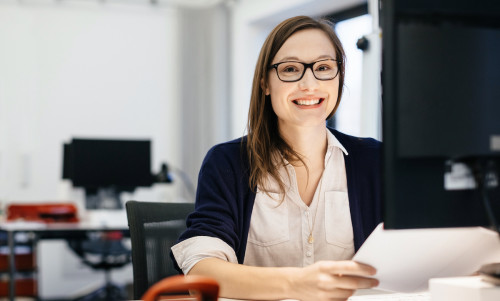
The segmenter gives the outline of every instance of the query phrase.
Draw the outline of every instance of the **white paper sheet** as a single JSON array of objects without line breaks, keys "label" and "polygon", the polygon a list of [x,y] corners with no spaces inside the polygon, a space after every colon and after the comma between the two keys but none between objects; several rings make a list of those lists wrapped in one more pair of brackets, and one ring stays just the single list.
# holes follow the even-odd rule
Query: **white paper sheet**
[{"label": "white paper sheet", "polygon": [[380,283],[377,289],[399,292],[415,292],[427,290],[429,278],[464,276],[469,275],[478,270],[481,265],[492,262],[500,262],[500,236],[495,232],[481,227],[461,228],[391,230],[384,230],[381,223],[368,238],[355,255],[353,261],[369,264],[377,269],[377,273],[374,277],[378,279]]}]

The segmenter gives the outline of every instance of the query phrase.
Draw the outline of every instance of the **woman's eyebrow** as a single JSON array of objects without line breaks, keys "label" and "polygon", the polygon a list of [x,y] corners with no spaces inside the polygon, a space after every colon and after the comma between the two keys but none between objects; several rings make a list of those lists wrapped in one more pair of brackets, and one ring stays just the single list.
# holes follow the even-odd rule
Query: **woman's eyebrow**
[{"label": "woman's eyebrow", "polygon": [[292,56],[287,56],[289,57],[285,57],[278,61],[281,61],[279,62],[288,61],[298,61],[300,60],[296,57]]},{"label": "woman's eyebrow", "polygon": [[[278,61],[278,62],[295,61],[301,61],[298,57],[292,56],[287,56]],[[321,55],[312,61],[315,61],[323,59],[335,59],[332,56],[328,55]]]}]

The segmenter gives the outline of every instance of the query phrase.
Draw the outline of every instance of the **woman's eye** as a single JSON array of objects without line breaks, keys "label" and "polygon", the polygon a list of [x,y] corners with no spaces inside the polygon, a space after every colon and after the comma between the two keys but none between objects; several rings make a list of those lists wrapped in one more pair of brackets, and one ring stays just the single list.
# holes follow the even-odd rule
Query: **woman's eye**
[{"label": "woman's eye", "polygon": [[316,70],[319,71],[328,71],[332,69],[330,66],[326,65],[320,65],[322,66],[318,66]]},{"label": "woman's eye", "polygon": [[280,71],[282,72],[289,73],[293,73],[298,72],[298,68],[294,66],[286,66]]}]

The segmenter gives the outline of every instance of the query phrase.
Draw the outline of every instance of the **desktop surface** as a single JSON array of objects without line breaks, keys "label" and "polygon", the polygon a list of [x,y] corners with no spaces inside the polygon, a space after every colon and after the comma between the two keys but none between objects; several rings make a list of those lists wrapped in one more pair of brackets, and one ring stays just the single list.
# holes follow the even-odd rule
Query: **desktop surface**
[{"label": "desktop surface", "polygon": [[[382,291],[373,289],[367,289],[365,290],[358,290],[355,295],[349,298],[348,301],[431,301],[431,298],[429,292],[409,293],[390,293],[386,291]],[[218,301],[254,301],[252,300],[224,298],[219,298]],[[299,301],[294,299],[284,299],[280,301]]]},{"label": "desktop surface", "polygon": [[431,301],[430,292],[408,293],[390,293],[382,291],[368,290],[370,292],[365,292],[362,290],[347,300],[352,301]]},{"label": "desktop surface", "polygon": [[[348,299],[348,301],[431,301],[430,295],[428,292],[414,293],[391,293],[375,290],[359,290],[356,294]],[[224,298],[219,298],[218,301],[254,301],[252,300],[247,300]],[[299,301],[294,299],[284,299],[280,301]]]},{"label": "desktop surface", "polygon": [[[368,301],[372,300],[385,301],[383,300],[392,301],[429,301],[431,300],[429,292],[409,293],[391,293],[384,291],[373,289],[363,289],[357,291],[354,296],[350,297],[347,301]],[[179,297],[181,298],[170,299],[166,299],[172,301],[191,301],[198,300],[194,297]],[[255,301],[248,299],[238,299],[218,297],[218,301]],[[279,301],[297,301],[299,300],[293,299],[283,299]]]}]

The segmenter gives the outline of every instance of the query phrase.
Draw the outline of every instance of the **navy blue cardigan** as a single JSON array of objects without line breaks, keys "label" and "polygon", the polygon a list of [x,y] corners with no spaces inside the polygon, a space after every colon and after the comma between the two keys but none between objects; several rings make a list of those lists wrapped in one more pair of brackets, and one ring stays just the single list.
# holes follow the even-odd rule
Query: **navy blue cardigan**
[{"label": "navy blue cardigan", "polygon": [[[220,238],[234,249],[239,263],[243,263],[244,259],[252,211],[256,194],[254,189],[249,188],[249,167],[246,146],[246,137],[238,139],[217,145],[211,148],[204,159],[199,175],[195,211],[187,217],[187,229],[180,237],[178,242],[197,236],[207,236]],[[344,156],[347,180],[348,194],[354,237],[354,245],[356,251],[381,220],[380,181],[381,169],[381,143],[371,138],[356,138],[331,129],[330,130],[347,151],[348,155]],[[174,264],[178,267],[174,259]]]}]

